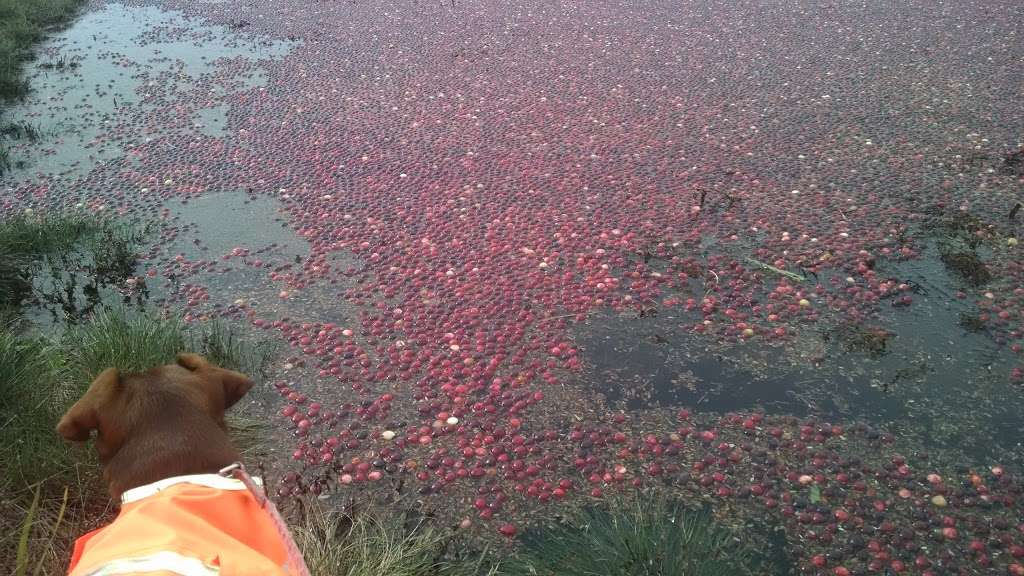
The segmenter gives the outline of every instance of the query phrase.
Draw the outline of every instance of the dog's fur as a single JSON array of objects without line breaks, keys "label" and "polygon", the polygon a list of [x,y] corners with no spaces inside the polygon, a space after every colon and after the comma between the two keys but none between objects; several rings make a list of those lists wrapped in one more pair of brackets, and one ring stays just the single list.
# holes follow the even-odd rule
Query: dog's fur
[{"label": "dog's fur", "polygon": [[122,375],[114,368],[108,368],[94,380],[85,394],[64,414],[57,427],[57,432],[70,441],[87,441],[93,430],[97,430],[96,447],[110,494],[117,500],[125,490],[174,476],[215,472],[239,459],[239,454],[229,441],[224,421],[224,411],[240,400],[254,383],[244,374],[215,366],[198,354],[179,354],[176,363],[153,368],[143,373]]}]

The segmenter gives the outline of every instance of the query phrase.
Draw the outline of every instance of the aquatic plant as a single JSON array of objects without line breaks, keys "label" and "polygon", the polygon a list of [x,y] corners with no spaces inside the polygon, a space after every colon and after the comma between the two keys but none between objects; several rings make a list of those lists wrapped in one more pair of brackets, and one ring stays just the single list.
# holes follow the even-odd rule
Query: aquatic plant
[{"label": "aquatic plant", "polygon": [[1002,164],[1000,168],[1001,173],[1020,177],[1024,176],[1024,148],[1022,148],[1005,154],[1002,159]]},{"label": "aquatic plant", "polygon": [[39,64],[39,67],[45,69],[54,69],[60,71],[77,69],[81,64],[77,59],[61,56],[54,60]]},{"label": "aquatic plant", "polygon": [[689,509],[677,500],[638,495],[631,497],[620,497],[599,505],[594,505],[556,525],[528,531],[521,538],[523,547],[518,556],[504,567],[504,572],[511,575],[562,576],[716,576],[754,574],[759,562],[752,548],[742,535],[717,524],[708,510]]},{"label": "aquatic plant", "polygon": [[892,332],[879,326],[864,325],[855,323],[846,323],[829,330],[826,334],[827,338],[835,337],[846,350],[864,354],[871,358],[879,358],[887,354],[889,341],[896,335]]},{"label": "aquatic plant", "polygon": [[8,122],[0,126],[0,137],[6,138],[12,140],[19,140],[23,139],[32,142],[38,141],[42,136],[42,132],[38,125],[34,125],[24,121],[18,122]]},{"label": "aquatic plant", "polygon": [[982,286],[988,283],[993,277],[991,272],[975,250],[963,248],[952,242],[940,242],[940,257],[943,263],[951,270],[973,286]]}]

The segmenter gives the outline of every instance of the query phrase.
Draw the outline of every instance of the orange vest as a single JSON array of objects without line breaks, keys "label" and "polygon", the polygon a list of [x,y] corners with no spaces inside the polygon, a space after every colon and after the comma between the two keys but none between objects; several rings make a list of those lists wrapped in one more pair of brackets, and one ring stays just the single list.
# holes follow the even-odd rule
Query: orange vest
[{"label": "orange vest", "polygon": [[68,576],[97,576],[137,574],[202,576],[263,575],[285,576],[288,557],[286,547],[271,518],[241,481],[212,474],[203,474],[170,478],[124,492],[120,514],[112,524],[89,533],[76,540]]}]

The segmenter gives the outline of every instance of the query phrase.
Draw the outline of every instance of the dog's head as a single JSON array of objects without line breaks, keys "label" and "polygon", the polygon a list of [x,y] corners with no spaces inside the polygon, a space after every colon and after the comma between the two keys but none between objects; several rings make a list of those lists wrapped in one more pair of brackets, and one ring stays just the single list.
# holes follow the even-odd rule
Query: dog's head
[{"label": "dog's head", "polygon": [[64,438],[74,441],[87,441],[94,429],[98,432],[96,444],[101,460],[105,460],[117,452],[129,433],[140,423],[150,423],[178,417],[186,410],[207,416],[224,428],[224,411],[243,397],[253,385],[253,381],[243,374],[215,366],[198,354],[179,354],[176,363],[157,367],[143,373],[123,375],[115,368],[108,368],[98,375],[84,395],[62,416],[56,431]]}]

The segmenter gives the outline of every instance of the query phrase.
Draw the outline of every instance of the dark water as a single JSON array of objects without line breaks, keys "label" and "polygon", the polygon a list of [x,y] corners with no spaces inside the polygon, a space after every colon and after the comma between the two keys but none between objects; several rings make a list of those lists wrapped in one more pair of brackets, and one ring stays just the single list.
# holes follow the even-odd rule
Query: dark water
[{"label": "dark water", "polygon": [[631,410],[654,406],[682,406],[718,412],[743,411],[760,408],[770,412],[812,415],[829,420],[865,420],[916,437],[935,451],[955,449],[953,459],[1020,458],[1024,424],[1020,417],[1021,390],[1005,381],[1013,365],[1012,355],[987,332],[963,327],[962,317],[976,313],[975,305],[953,296],[963,282],[943,265],[933,245],[921,259],[890,266],[885,273],[917,285],[912,307],[883,306],[867,326],[884,330],[884,339],[865,339],[864,327],[824,323],[808,328],[792,341],[774,345],[759,343],[710,344],[691,327],[699,315],[664,311],[642,318],[638,313],[596,314],[576,329],[588,365],[587,379],[611,401]]}]

